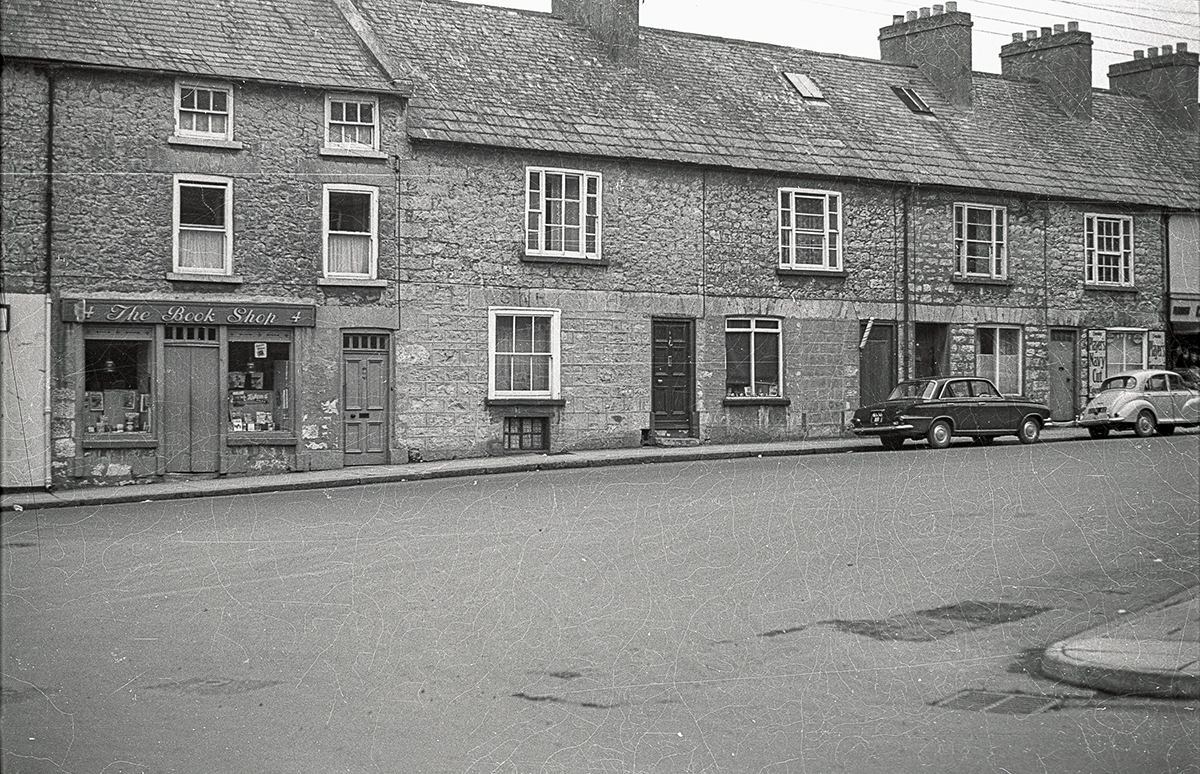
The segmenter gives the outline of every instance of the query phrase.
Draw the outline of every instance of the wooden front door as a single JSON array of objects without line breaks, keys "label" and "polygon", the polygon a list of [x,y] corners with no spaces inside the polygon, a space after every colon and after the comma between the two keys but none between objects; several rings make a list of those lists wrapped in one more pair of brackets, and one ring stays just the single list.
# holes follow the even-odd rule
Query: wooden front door
[{"label": "wooden front door", "polygon": [[209,473],[218,471],[220,459],[220,352],[214,329],[187,328],[180,331],[212,333],[212,344],[201,343],[197,339],[185,344],[170,340],[165,342],[163,398],[164,410],[164,444],[166,471],[170,473]]},{"label": "wooden front door", "polygon": [[1072,329],[1051,329],[1048,359],[1049,404],[1052,421],[1069,421],[1075,419],[1078,407],[1077,398],[1077,356],[1076,332]]},{"label": "wooden front door", "polygon": [[389,337],[385,334],[345,333],[343,343],[343,440],[344,462],[345,466],[380,464],[387,462],[389,372],[388,363]]},{"label": "wooden front door", "polygon": [[655,430],[682,431],[690,435],[696,430],[693,426],[694,402],[694,363],[693,322],[688,320],[654,319],[652,323],[652,426]]},{"label": "wooden front door", "polygon": [[916,323],[914,329],[914,363],[912,377],[917,378],[930,378],[950,375],[949,362],[949,325],[937,323]]},{"label": "wooden front door", "polygon": [[896,326],[891,322],[867,321],[860,324],[860,405],[869,405],[883,401],[897,382]]}]

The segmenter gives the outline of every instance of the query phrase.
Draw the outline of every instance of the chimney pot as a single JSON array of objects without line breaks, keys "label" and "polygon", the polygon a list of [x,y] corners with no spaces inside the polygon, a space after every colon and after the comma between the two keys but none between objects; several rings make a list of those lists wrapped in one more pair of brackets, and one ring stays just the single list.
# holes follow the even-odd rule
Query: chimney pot
[{"label": "chimney pot", "polygon": [[906,17],[902,14],[893,15],[893,20],[892,25],[898,25],[904,23]]},{"label": "chimney pot", "polygon": [[1179,53],[1186,53],[1188,50],[1186,42],[1180,42],[1176,43],[1176,51]]},{"label": "chimney pot", "polygon": [[1024,39],[1023,33],[1019,32],[1015,32],[1017,33],[1012,33],[1012,42],[1022,42]]},{"label": "chimney pot", "polygon": [[1053,30],[1049,27],[1044,27],[1046,28],[1041,28],[1041,37],[1049,37],[1053,34]]},{"label": "chimney pot", "polygon": [[1156,58],[1159,54],[1159,49],[1156,47],[1149,47],[1147,50],[1147,54],[1149,58]]},{"label": "chimney pot", "polygon": [[953,13],[957,12],[957,4],[956,0],[948,0],[945,4],[945,11],[948,13]]},{"label": "chimney pot", "polygon": [[1037,30],[1028,30],[1026,33],[1026,40],[1035,40],[1038,36]]},{"label": "chimney pot", "polygon": [[930,7],[921,7],[919,10],[919,18],[928,18],[930,15]]},{"label": "chimney pot", "polygon": [[1061,34],[1065,32],[1065,25],[1061,24],[1056,24],[1053,28],[1054,34]]},{"label": "chimney pot", "polygon": [[944,11],[944,6],[940,4],[934,4],[932,7],[932,14],[936,16],[938,15],[942,15]]},{"label": "chimney pot", "polygon": [[1072,32],[1079,31],[1079,23],[1076,21],[1072,21],[1067,23],[1067,30]]},{"label": "chimney pot", "polygon": [[917,20],[918,16],[916,10],[909,10],[906,15],[906,20],[910,22]]},{"label": "chimney pot", "polygon": [[1173,47],[1169,44],[1162,46],[1162,56],[1168,56],[1172,55],[1173,51]]},{"label": "chimney pot", "polygon": [[1133,53],[1134,60],[1141,60],[1145,58],[1145,51],[1141,50],[1135,50]]}]

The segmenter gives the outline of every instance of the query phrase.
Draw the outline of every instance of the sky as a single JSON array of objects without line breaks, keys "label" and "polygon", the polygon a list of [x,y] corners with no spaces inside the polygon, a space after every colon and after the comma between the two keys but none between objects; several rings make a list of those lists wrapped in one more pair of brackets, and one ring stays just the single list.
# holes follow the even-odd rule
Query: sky
[{"label": "sky", "polygon": [[[974,71],[1000,72],[999,48],[1010,41],[1014,33],[1078,21],[1081,29],[1093,35],[1093,86],[1108,88],[1107,71],[1110,64],[1132,59],[1134,50],[1186,42],[1190,51],[1200,51],[1200,1],[1185,0],[959,0],[958,10],[972,16]],[[643,26],[785,45],[796,48],[875,59],[879,58],[878,29],[891,24],[892,16],[934,5],[930,1],[906,3],[894,0],[643,0],[640,13]],[[467,0],[483,4],[549,12],[551,0]]]}]

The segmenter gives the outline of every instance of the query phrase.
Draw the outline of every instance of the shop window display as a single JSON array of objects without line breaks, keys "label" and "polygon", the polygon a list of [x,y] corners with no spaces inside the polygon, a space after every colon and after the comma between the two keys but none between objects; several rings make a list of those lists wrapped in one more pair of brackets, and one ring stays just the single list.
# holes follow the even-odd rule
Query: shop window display
[{"label": "shop window display", "polygon": [[151,398],[150,341],[121,341],[98,339],[89,339],[85,343],[83,424],[88,434],[107,434],[151,431]]},{"label": "shop window display", "polygon": [[290,353],[290,343],[251,341],[230,341],[228,347],[228,419],[230,432],[290,431],[292,427]]}]

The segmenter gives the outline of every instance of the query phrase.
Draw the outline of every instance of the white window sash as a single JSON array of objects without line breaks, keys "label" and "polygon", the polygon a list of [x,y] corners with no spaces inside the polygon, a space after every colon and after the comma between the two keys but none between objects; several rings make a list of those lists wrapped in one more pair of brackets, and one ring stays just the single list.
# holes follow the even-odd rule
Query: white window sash
[{"label": "white window sash", "polygon": [[[796,268],[817,271],[838,271],[841,267],[842,237],[842,209],[840,192],[819,190],[781,188],[779,192],[779,267],[787,269]],[[803,228],[797,224],[797,211],[796,202],[797,198],[821,202],[821,229]],[[802,236],[820,238],[820,246],[800,246]],[[819,251],[819,262],[800,261],[799,256],[803,253],[814,253]]]},{"label": "white window sash", "polygon": [[[547,309],[491,307],[488,314],[488,398],[541,398],[558,399],[560,395],[561,312],[557,309]],[[548,352],[501,352],[497,351],[498,331],[498,318],[510,316],[548,319],[550,339]],[[502,357],[511,359],[517,357],[528,358],[531,369],[535,361],[545,363],[548,371],[547,390],[498,389],[496,385],[499,371],[498,360]]]},{"label": "white window sash", "polygon": [[[530,255],[598,259],[601,255],[602,208],[602,179],[599,173],[565,169],[530,167],[525,172],[526,203],[525,210],[526,253]],[[548,177],[562,179],[562,190],[559,196],[548,196]],[[579,194],[578,199],[567,198],[568,177],[577,180]],[[568,203],[577,210],[571,223],[567,216]],[[550,203],[557,203],[557,217],[553,217],[550,211]],[[553,247],[547,233],[558,238],[552,241],[561,247]],[[575,249],[566,249],[569,241],[575,243]]]},{"label": "white window sash", "polygon": [[[323,190],[322,222],[323,242],[323,273],[327,279],[376,279],[378,270],[378,189],[374,187],[348,184],[326,184]],[[350,193],[367,195],[370,201],[369,212],[370,228],[364,232],[335,230],[331,228],[330,197],[331,193]]]},{"label": "white window sash", "polygon": [[[1023,331],[1020,327],[1004,326],[979,326],[976,330],[976,375],[989,379],[1004,395],[1023,394],[1023,364],[1024,344]],[[985,331],[990,332],[992,338],[994,351],[986,354],[982,352],[982,341]],[[1010,355],[1003,354],[1006,337],[1015,336],[1015,353]]]},{"label": "white window sash", "polygon": [[[227,276],[232,274],[233,226],[232,215],[233,183],[231,179],[210,176],[176,175],[174,179],[173,210],[173,272],[183,274],[216,275]],[[198,224],[183,224],[181,216],[181,192],[184,187],[197,187],[223,190],[223,226],[210,226]]]},{"label": "white window sash", "polygon": [[[175,133],[177,137],[232,140],[233,129],[234,95],[232,86],[218,83],[183,81],[176,81],[174,95]],[[185,108],[182,104],[183,95],[186,90],[192,90],[224,94],[226,102],[225,111],[210,108],[194,107]],[[185,125],[192,122],[186,120],[188,116],[205,119],[210,125],[214,118],[222,118],[224,127],[219,131],[192,128]]]},{"label": "white window sash", "polygon": [[[959,275],[974,277],[984,277],[996,279],[1005,279],[1007,275],[1007,214],[1006,207],[1000,206],[965,203],[955,203],[954,208],[954,235]],[[987,240],[972,239],[970,234],[971,216],[972,212],[987,212],[990,224]],[[988,254],[986,258],[970,255],[971,246],[976,244],[986,244]],[[972,270],[972,260],[979,261],[985,259],[988,267],[986,271]]]},{"label": "white window sash", "polygon": [[1085,267],[1085,283],[1089,284],[1130,287],[1134,285],[1133,257],[1133,222],[1131,217],[1088,213],[1085,217],[1084,245]]},{"label": "white window sash", "polygon": [[[325,147],[348,150],[378,150],[380,141],[380,123],[378,99],[364,95],[342,94],[330,94],[326,96],[325,117]],[[359,115],[361,115],[361,106],[370,105],[372,120],[368,122],[334,118],[334,103],[359,106]],[[357,139],[362,131],[370,131],[370,142],[363,142]],[[353,134],[355,139],[345,140],[347,132]]]}]

